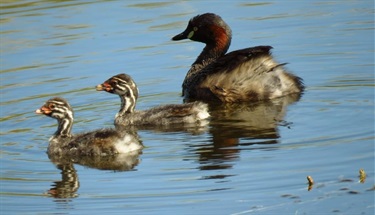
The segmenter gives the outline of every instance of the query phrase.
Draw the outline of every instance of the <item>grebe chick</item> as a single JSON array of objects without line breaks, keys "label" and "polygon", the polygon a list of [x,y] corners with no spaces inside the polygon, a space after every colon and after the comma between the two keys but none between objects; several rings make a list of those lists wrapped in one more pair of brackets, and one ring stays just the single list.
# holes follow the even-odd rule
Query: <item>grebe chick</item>
[{"label": "grebe chick", "polygon": [[304,86],[302,79],[284,70],[283,64],[278,63],[274,60],[270,51],[272,46],[259,46],[247,48],[226,53],[230,45],[232,36],[231,29],[220,16],[212,13],[206,13],[194,17],[190,20],[186,29],[181,33],[171,38],[175,41],[185,39],[201,42],[206,44],[203,50],[192,65],[185,78],[182,85],[182,94],[187,99],[209,101],[218,101],[226,103],[266,100],[284,96],[290,94],[303,92]]},{"label": "grebe chick", "polygon": [[119,131],[115,129],[107,128],[84,133],[74,134],[71,133],[74,118],[72,109],[68,102],[64,99],[59,97],[55,97],[50,99],[40,108],[35,111],[35,113],[45,115],[56,119],[58,123],[58,129],[50,139],[47,152],[49,156],[70,156],[74,157],[79,156],[104,156],[130,152],[142,149],[143,147],[137,136],[131,134],[124,131]]},{"label": "grebe chick", "polygon": [[105,91],[110,93],[119,95],[121,102],[121,107],[115,118],[115,125],[144,125],[149,126],[162,125],[166,126],[174,124],[194,124],[201,125],[202,122],[206,122],[209,117],[208,109],[208,105],[201,102],[197,102],[181,104],[171,104],[158,106],[147,110],[135,110],[135,108],[139,93],[137,86],[131,77],[126,74],[118,74],[108,79],[102,84],[97,85],[96,89],[99,91]]}]

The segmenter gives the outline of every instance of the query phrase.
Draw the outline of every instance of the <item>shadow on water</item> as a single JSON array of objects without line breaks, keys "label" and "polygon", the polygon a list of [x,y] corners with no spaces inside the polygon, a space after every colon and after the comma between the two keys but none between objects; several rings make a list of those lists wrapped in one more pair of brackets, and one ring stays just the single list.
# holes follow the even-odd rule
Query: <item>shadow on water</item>
[{"label": "shadow on water", "polygon": [[74,164],[78,164],[87,167],[102,170],[125,171],[130,171],[134,169],[140,162],[139,156],[142,154],[142,150],[139,150],[124,154],[120,154],[113,156],[99,156],[91,157],[87,156],[79,157],[71,157],[67,156],[61,157],[53,156],[49,156],[51,162],[55,164],[58,169],[61,170],[61,180],[53,182],[52,188],[47,191],[48,196],[59,199],[64,199],[74,198],[78,196],[77,192],[80,185],[77,172],[75,168],[74,169]]},{"label": "shadow on water", "polygon": [[[278,126],[288,126],[291,124],[283,120],[289,105],[295,103],[300,99],[301,95],[295,94],[269,101],[260,102],[249,104],[224,104],[220,105],[210,104],[211,119],[209,132],[211,135],[211,142],[197,145],[195,144],[189,146],[194,153],[199,155],[199,161],[200,165],[199,169],[204,170],[227,169],[232,167],[231,161],[238,159],[241,147],[252,145],[257,145],[256,149],[263,149],[265,144],[269,150],[269,144],[277,144],[280,137]],[[215,178],[224,176],[212,176]]]}]

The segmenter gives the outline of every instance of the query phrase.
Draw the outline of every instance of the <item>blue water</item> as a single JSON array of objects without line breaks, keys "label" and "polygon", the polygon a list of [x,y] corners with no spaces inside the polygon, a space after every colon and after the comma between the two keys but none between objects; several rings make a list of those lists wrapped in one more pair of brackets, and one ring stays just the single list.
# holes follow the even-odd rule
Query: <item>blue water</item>
[{"label": "blue water", "polygon": [[[115,1],[8,1],[0,3],[0,47],[1,101],[0,212],[6,214],[100,214],[104,213],[163,214],[374,214],[374,1],[180,1]],[[301,99],[285,98],[268,103],[212,108],[212,118],[208,127],[199,131],[194,130],[167,132],[152,130],[142,130],[137,133],[146,147],[137,158],[134,168],[128,171],[104,170],[94,166],[74,164],[60,171],[46,154],[48,140],[56,128],[56,121],[33,113],[50,97],[59,96],[66,98],[76,111],[73,132],[81,132],[111,126],[120,102],[116,96],[95,91],[95,86],[113,75],[124,72],[130,74],[138,84],[140,94],[137,109],[146,109],[160,104],[181,103],[181,84],[189,67],[203,48],[203,44],[190,41],[175,42],[169,39],[184,30],[190,17],[207,12],[216,12],[232,27],[233,37],[230,50],[259,45],[272,45],[275,58],[280,62],[288,62],[287,69],[304,79],[307,89]],[[54,196],[51,190],[65,184],[65,196]],[[359,183],[358,171],[361,167],[367,172],[365,183]],[[316,183],[309,192],[306,178],[310,174]]]}]

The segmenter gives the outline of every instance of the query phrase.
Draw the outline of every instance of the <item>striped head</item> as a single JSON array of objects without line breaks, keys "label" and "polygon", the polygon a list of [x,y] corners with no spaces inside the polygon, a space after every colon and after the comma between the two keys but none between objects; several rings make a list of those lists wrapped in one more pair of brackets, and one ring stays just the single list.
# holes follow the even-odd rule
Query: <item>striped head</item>
[{"label": "striped head", "polygon": [[96,90],[101,91],[105,91],[109,93],[116,94],[120,96],[122,102],[122,106],[120,112],[124,113],[129,112],[133,112],[138,98],[139,92],[137,86],[133,80],[129,75],[125,74],[119,74],[110,78],[103,83],[96,86]]},{"label": "striped head", "polygon": [[50,99],[40,108],[35,111],[36,114],[43,114],[50,117],[57,119],[58,123],[58,129],[54,135],[70,136],[70,134],[73,122],[73,111],[71,107],[68,102],[64,99],[59,97],[55,97]]}]

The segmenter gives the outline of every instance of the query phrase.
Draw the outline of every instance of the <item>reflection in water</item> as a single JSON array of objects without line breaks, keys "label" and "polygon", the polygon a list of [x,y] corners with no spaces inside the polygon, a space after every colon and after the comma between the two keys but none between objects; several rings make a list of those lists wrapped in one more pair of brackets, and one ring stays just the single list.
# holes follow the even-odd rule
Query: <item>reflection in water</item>
[{"label": "reflection in water", "polygon": [[[207,144],[193,145],[195,153],[199,155],[200,170],[211,170],[232,168],[232,164],[228,161],[233,161],[237,159],[240,151],[239,146],[244,146],[256,144],[277,144],[280,136],[278,130],[279,125],[288,126],[289,123],[283,121],[288,105],[300,100],[300,95],[295,94],[284,97],[268,101],[259,102],[251,104],[227,104],[217,105],[211,104],[210,109],[211,116],[210,131],[212,138],[212,142]],[[225,176],[211,176],[206,178],[222,178]]]},{"label": "reflection in water", "polygon": [[200,124],[185,124],[187,125],[182,124],[162,125],[154,126],[156,125],[139,125],[135,126],[131,125],[129,126],[115,125],[116,129],[120,130],[124,130],[131,131],[135,133],[136,133],[140,130],[148,131],[152,131],[158,133],[165,133],[172,132],[170,133],[177,132],[182,132],[190,134],[195,135],[203,134],[204,132],[208,131],[209,120],[203,120],[198,123]]},{"label": "reflection in water", "polygon": [[81,157],[71,157],[49,156],[50,160],[55,164],[57,168],[61,170],[62,180],[54,182],[53,187],[47,192],[51,197],[58,198],[73,198],[79,195],[75,193],[78,191],[79,185],[78,175],[75,169],[73,164],[79,164],[83,166],[104,170],[125,171],[129,171],[131,170],[140,163],[139,155],[142,154],[142,150],[139,150],[128,153],[119,154],[114,156],[99,156],[91,157],[87,156]]},{"label": "reflection in water", "polygon": [[67,156],[63,157],[53,156],[49,156],[50,160],[57,165],[64,165],[72,163],[79,164],[84,166],[101,170],[127,171],[132,169],[140,163],[139,155],[143,152],[141,150],[138,150],[127,153],[123,153],[111,156],[97,156],[89,157],[91,156],[71,157]]},{"label": "reflection in water", "polygon": [[78,196],[76,193],[80,186],[77,173],[72,163],[68,164],[61,164],[57,165],[57,168],[61,170],[62,180],[60,181],[55,181],[52,186],[54,186],[52,188],[48,190],[48,194],[53,197],[56,198],[74,198]]}]

